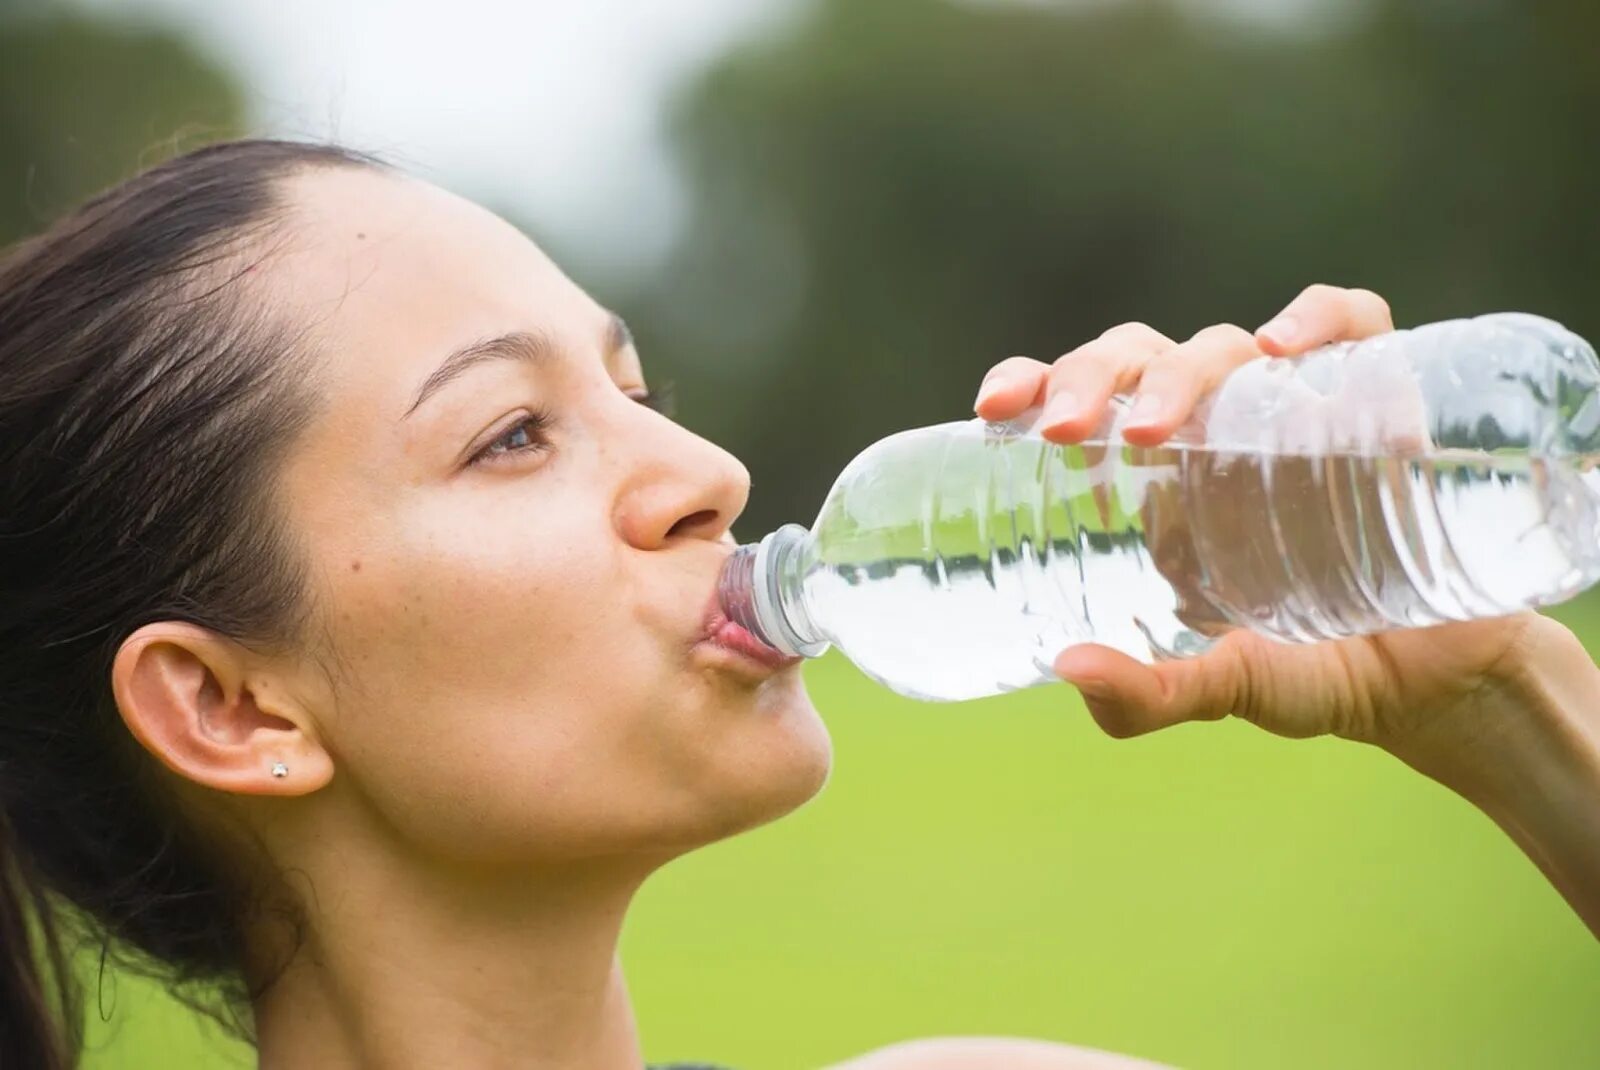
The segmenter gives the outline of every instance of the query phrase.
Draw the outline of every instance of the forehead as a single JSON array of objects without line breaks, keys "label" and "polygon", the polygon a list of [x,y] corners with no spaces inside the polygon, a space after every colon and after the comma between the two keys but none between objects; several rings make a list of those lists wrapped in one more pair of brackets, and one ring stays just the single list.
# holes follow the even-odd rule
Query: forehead
[{"label": "forehead", "polygon": [[271,286],[305,317],[335,380],[397,380],[397,388],[430,371],[446,353],[468,341],[518,330],[539,329],[559,344],[581,351],[602,335],[609,315],[565,276],[543,252],[515,228],[482,207],[425,182],[375,171],[342,168],[307,171],[288,180],[289,239],[268,271]]}]

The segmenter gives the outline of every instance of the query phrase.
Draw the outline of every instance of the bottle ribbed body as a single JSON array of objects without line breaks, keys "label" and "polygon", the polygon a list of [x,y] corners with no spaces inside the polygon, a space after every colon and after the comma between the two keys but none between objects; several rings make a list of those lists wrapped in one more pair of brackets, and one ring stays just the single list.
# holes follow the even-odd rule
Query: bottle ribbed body
[{"label": "bottle ribbed body", "polygon": [[1600,578],[1600,399],[1600,367],[1584,342],[1546,319],[1506,315],[1443,323],[1331,348],[1294,360],[1258,361],[1235,372],[1168,444],[1140,449],[1122,441],[1120,399],[1095,437],[1078,446],[1048,444],[1032,430],[1032,416],[1000,425],[971,421],[905,431],[871,446],[843,472],[809,533],[782,536],[784,574],[770,573],[767,612],[751,621],[758,634],[781,632],[784,603],[812,641],[829,639],[867,673],[901,693],[934,700],[971,698],[1055,680],[1049,664],[1067,645],[1096,641],[1145,660],[1198,653],[1225,630],[1242,626],[1284,641],[1302,642],[1502,614],[1567,598]]}]

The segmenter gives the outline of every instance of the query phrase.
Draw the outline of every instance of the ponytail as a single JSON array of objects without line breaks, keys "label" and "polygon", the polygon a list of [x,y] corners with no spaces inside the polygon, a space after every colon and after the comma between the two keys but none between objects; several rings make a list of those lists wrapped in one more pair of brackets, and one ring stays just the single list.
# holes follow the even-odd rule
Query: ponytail
[{"label": "ponytail", "polygon": [[10,821],[0,814],[0,1066],[44,1070],[72,1070],[82,1042],[80,1000],[71,976],[69,959],[63,950],[58,926],[44,889],[19,851]]}]

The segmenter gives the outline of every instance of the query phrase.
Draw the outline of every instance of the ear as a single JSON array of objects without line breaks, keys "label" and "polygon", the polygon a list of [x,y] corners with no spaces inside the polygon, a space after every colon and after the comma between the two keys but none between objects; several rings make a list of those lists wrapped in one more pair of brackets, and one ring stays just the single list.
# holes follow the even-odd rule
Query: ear
[{"label": "ear", "polygon": [[[314,720],[281,683],[259,668],[258,661],[244,647],[207,629],[186,623],[169,621],[142,626],[123,642],[114,660],[111,676],[114,696],[122,718],[138,741],[168,768],[194,782],[224,791],[242,794],[301,795],[322,787],[332,778],[334,763],[314,733]],[[274,776],[274,767],[280,764],[286,775]]]}]

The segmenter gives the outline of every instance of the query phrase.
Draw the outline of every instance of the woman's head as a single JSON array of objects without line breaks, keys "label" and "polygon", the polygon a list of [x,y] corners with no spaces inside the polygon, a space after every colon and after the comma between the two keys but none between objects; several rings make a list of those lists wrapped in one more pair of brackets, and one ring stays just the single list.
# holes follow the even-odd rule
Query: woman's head
[{"label": "woman's head", "polygon": [[472,204],[336,149],[257,142],[220,146],[171,163],[101,198],[0,266],[0,546],[0,779],[21,881],[34,875],[90,911],[114,934],[199,978],[242,965],[251,904],[268,896],[260,874],[291,867],[313,873],[330,853],[401,876],[412,868],[470,881],[470,874],[548,872],[597,861],[641,871],[673,853],[781,813],[814,793],[827,769],[827,741],[793,670],[770,675],[697,641],[749,480],[738,462],[638,403],[646,384],[626,331],[513,228]]}]

